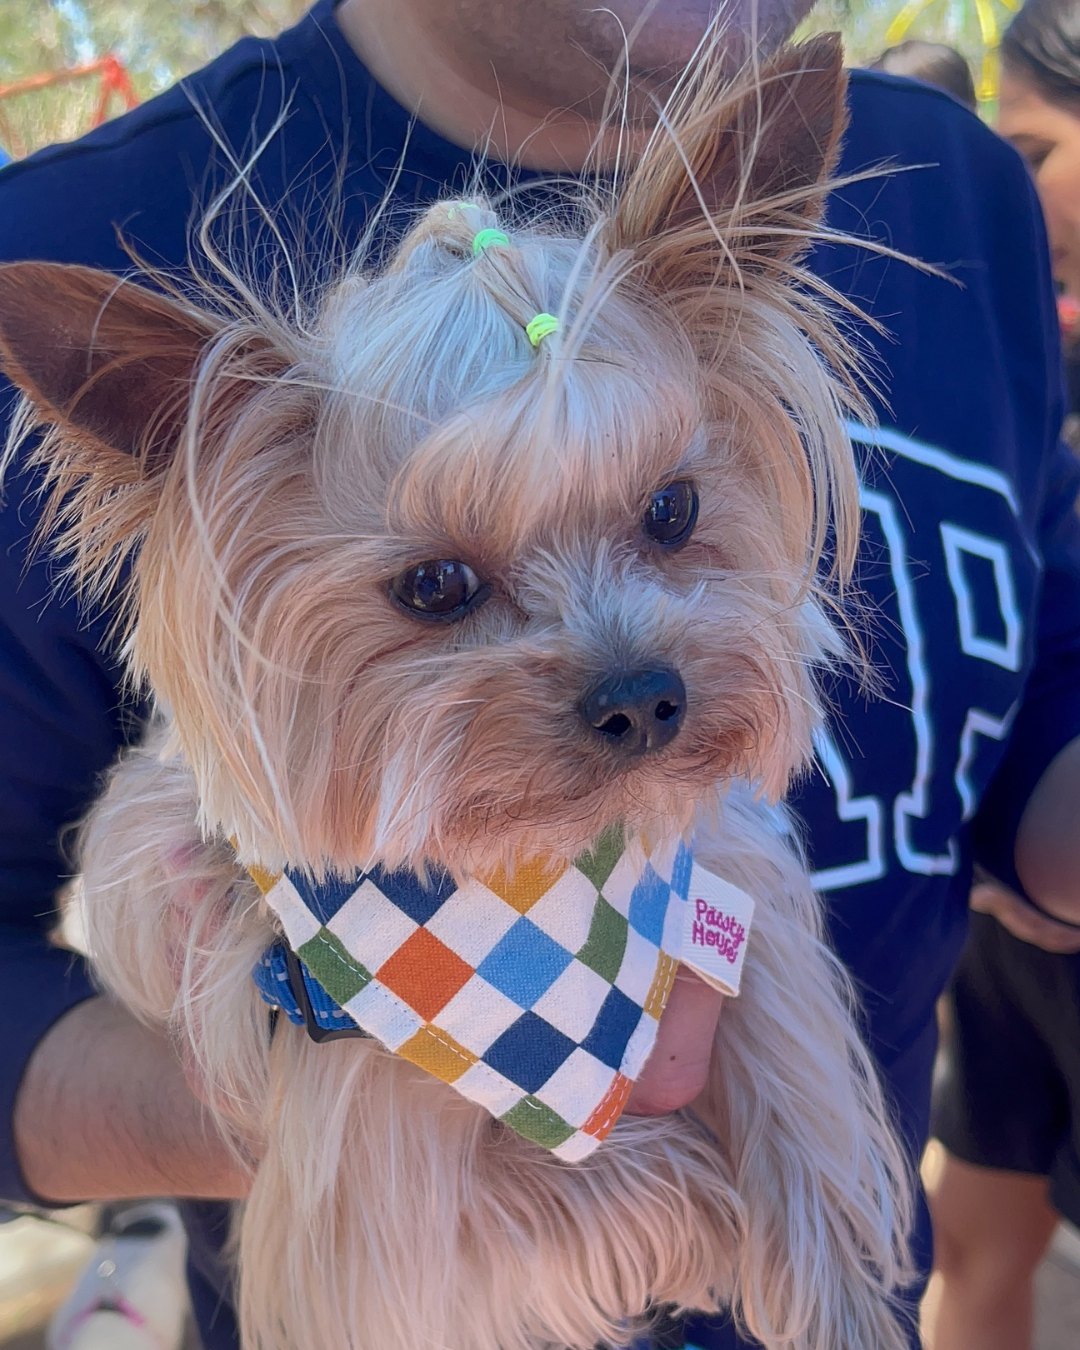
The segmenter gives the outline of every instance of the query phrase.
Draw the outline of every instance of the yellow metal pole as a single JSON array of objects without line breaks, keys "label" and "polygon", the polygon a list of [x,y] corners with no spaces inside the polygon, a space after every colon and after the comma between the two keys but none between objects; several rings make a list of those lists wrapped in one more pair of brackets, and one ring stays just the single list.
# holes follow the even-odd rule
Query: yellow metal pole
[{"label": "yellow metal pole", "polygon": [[934,0],[908,0],[891,23],[885,34],[886,45],[891,46],[901,41],[915,20],[936,1]]}]

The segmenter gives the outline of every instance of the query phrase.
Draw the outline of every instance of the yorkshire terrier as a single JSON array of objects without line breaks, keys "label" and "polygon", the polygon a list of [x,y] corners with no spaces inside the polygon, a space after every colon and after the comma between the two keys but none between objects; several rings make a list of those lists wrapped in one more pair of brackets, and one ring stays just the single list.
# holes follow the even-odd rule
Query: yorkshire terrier
[{"label": "yorkshire terrier", "polygon": [[[226,1135],[258,1159],[235,1239],[241,1326],[247,1350],[591,1350],[644,1336],[659,1309],[727,1311],[769,1350],[900,1350],[909,1344],[897,1293],[908,1276],[909,1181],[842,972],[823,940],[821,910],[779,800],[808,759],[821,712],[816,673],[847,654],[840,600],[857,542],[856,478],[843,418],[858,402],[855,366],[833,306],[801,262],[817,233],[843,127],[845,83],[836,39],[792,47],[735,81],[707,54],[690,69],[627,174],[601,177],[562,212],[502,220],[484,199],[436,204],[419,216],[384,268],[358,262],[288,319],[247,289],[231,310],[82,268],[25,262],[0,269],[0,342],[4,369],[25,395],[11,447],[30,436],[49,491],[44,528],[84,596],[124,595],[120,624],[131,678],[152,690],[157,713],[143,744],[124,757],[84,826],[80,856],[91,957],[106,990],[181,1044]],[[687,1109],[650,1117],[619,1113],[654,1031],[674,965],[661,913],[646,963],[658,983],[625,1004],[650,1032],[600,1073],[598,1116],[561,1119],[546,1088],[529,1084],[517,1124],[474,1085],[495,1060],[426,1012],[424,1054],[355,1010],[409,972],[371,974],[319,904],[348,890],[354,930],[373,921],[358,878],[408,885],[426,912],[404,926],[428,943],[409,975],[429,989],[450,942],[431,918],[448,892],[483,896],[592,867],[613,838],[640,843],[635,886],[668,839],[757,906],[754,930],[697,902],[718,961],[746,955],[741,994],[723,1005],[705,1088]],[[534,1006],[495,984],[532,977],[525,949],[482,986],[498,1009]],[[621,951],[638,941],[633,897],[622,906],[606,892]],[[310,980],[316,933],[348,978]],[[432,1058],[438,1049],[476,1070],[468,1092]],[[669,849],[663,896],[690,894]],[[454,986],[486,971],[478,952]]]}]

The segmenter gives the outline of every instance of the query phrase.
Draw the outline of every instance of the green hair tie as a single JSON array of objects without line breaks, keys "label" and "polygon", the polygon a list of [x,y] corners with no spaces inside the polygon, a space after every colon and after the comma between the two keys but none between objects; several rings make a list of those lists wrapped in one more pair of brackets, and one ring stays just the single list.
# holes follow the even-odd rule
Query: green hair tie
[{"label": "green hair tie", "polygon": [[540,342],[546,337],[558,330],[560,325],[557,317],[549,313],[541,312],[535,316],[526,326],[526,333],[534,348],[539,347]]},{"label": "green hair tie", "polygon": [[510,241],[508,237],[503,231],[492,228],[485,228],[476,234],[472,242],[472,249],[474,256],[478,256],[491,246],[510,246]]}]

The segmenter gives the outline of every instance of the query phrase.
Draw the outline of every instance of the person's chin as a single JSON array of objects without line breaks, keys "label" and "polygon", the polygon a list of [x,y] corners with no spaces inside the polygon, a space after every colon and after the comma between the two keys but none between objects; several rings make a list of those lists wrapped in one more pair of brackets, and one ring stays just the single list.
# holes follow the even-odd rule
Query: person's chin
[{"label": "person's chin", "polygon": [[[815,0],[728,0],[723,6],[712,0],[657,0],[652,13],[634,39],[630,63],[638,84],[656,89],[666,86],[679,77],[696,52],[718,11],[724,14],[722,41],[729,50],[733,64],[739,64],[746,56],[754,39],[771,49],[790,36],[800,21],[813,7]],[[633,0],[619,16],[628,30],[645,9],[640,0]]]}]

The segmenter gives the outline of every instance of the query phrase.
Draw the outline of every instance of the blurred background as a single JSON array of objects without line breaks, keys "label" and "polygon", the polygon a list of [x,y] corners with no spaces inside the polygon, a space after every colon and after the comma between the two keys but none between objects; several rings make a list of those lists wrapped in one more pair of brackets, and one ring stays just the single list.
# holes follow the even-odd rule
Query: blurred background
[{"label": "blurred background", "polygon": [[[0,0],[0,148],[17,159],[49,143],[75,138],[94,125],[151,96],[202,65],[246,33],[266,36],[290,24],[307,7],[304,0]],[[1018,0],[821,0],[806,30],[839,29],[844,33],[851,65],[866,64],[886,47],[913,37],[950,44],[966,56],[974,74],[983,111],[991,112],[996,88],[996,44]]]},{"label": "blurred background", "polygon": [[304,0],[0,0],[0,146],[13,158],[19,158],[48,143],[77,138],[97,122],[119,114],[136,101],[146,100],[213,58],[243,35],[271,36],[290,24],[309,6]]}]

